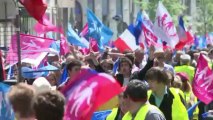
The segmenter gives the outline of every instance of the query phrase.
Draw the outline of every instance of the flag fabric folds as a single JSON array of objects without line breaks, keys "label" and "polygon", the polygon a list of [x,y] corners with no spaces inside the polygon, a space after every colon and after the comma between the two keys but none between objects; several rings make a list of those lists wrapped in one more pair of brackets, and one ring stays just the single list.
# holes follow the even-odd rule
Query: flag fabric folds
[{"label": "flag fabric folds", "polygon": [[193,37],[190,32],[185,29],[184,23],[183,16],[179,16],[179,27],[178,32],[179,40],[178,44],[176,44],[175,48],[178,50],[182,50],[185,45],[189,43],[192,43],[194,38]]},{"label": "flag fabric folds", "polygon": [[0,119],[3,120],[15,120],[15,114],[13,110],[11,105],[10,104],[8,100],[7,95],[10,89],[10,88],[11,87],[6,84],[0,82]]},{"label": "flag fabric folds", "polygon": [[91,37],[95,39],[97,41],[99,50],[102,51],[104,50],[104,45],[108,44],[113,34],[113,32],[100,21],[91,10],[88,9],[87,12],[88,27],[89,31],[89,37]]},{"label": "flag fabric folds", "polygon": [[105,110],[107,111],[102,111],[96,112],[94,113],[91,120],[106,120],[106,117],[113,111],[109,110]]},{"label": "flag fabric folds", "polygon": [[160,0],[157,8],[157,9],[155,21],[153,28],[154,33],[162,40],[165,45],[171,47],[171,48],[175,48],[176,45],[179,41],[178,35],[174,24],[170,15],[167,10],[164,6]]},{"label": "flag fabric folds", "polygon": [[118,39],[114,41],[115,48],[116,47],[121,51],[119,52],[124,52],[126,50],[131,50],[133,51],[137,49],[138,47],[136,44],[135,36],[127,29],[119,36],[119,37]]},{"label": "flag fabric folds", "polygon": [[194,111],[195,111],[197,106],[199,105],[200,101],[199,101],[193,105],[187,110],[189,118],[190,119],[192,119]]},{"label": "flag fabric folds", "polygon": [[113,97],[123,91],[121,87],[113,77],[107,74],[103,73],[97,73],[96,71],[89,69],[83,69],[82,71],[71,80],[69,82],[61,91],[65,96],[66,98],[67,104],[65,108],[65,115],[64,119],[69,120],[91,120],[92,115],[95,110]]},{"label": "flag fabric folds", "polygon": [[45,14],[42,18],[43,24],[42,24],[39,22],[38,22],[34,25],[34,29],[37,34],[44,34],[51,31],[56,32],[62,33],[62,28],[59,28],[55,25],[54,25],[48,20],[46,15]]},{"label": "flag fabric folds", "polygon": [[201,54],[199,57],[199,61],[198,61],[196,73],[194,77],[194,79],[192,83],[192,89],[195,96],[200,100],[206,104],[209,104],[213,99],[213,71],[209,68],[208,63],[204,56]]},{"label": "flag fabric folds", "polygon": [[75,46],[79,46],[83,48],[89,48],[89,42],[83,37],[80,38],[77,33],[73,30],[71,24],[68,24],[67,38],[69,43],[75,45]]},{"label": "flag fabric folds", "polygon": [[44,24],[43,17],[47,8],[47,4],[43,1],[45,0],[19,0],[22,5],[23,5],[30,15],[36,19],[39,23]]},{"label": "flag fabric folds", "polygon": [[[20,34],[20,39],[21,55],[22,63],[24,60],[28,62],[32,62],[33,65],[39,65],[39,64],[43,58],[47,55],[48,52],[52,52],[50,48],[49,50],[49,46],[55,41],[52,39],[45,38],[33,36],[32,35]],[[9,50],[7,56],[6,61],[11,65],[12,65],[18,62],[17,45],[17,36],[16,34],[12,36]],[[37,59],[36,61],[34,60]]]}]

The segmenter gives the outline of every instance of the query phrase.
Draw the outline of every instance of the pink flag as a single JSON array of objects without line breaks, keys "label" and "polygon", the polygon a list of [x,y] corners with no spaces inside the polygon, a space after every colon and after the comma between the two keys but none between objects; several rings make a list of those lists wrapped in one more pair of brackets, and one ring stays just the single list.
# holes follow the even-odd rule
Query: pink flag
[{"label": "pink flag", "polygon": [[46,15],[45,15],[42,17],[43,21],[42,19],[43,23],[44,24],[42,24],[38,22],[35,24],[34,29],[38,34],[44,34],[50,31],[59,32],[61,33],[62,31],[63,30],[54,25],[47,19]]},{"label": "pink flag", "polygon": [[96,73],[95,71],[88,69],[84,69],[67,84],[64,89],[60,90],[65,96],[67,101],[64,118],[66,120],[91,120],[91,117],[93,113],[96,109],[116,95],[123,91],[121,87],[113,77],[107,74],[103,73]]},{"label": "pink flag", "polygon": [[47,9],[47,5],[45,1],[46,0],[19,0],[19,2],[23,5],[30,15],[36,19],[36,20],[42,24],[44,24],[44,22],[42,18],[45,13],[46,9]]},{"label": "pink flag", "polygon": [[[35,59],[40,57],[43,52],[47,52],[45,53],[52,52],[49,49],[50,44],[54,41],[53,39],[49,39],[33,36],[24,34],[20,34],[20,40],[21,54],[21,58],[22,60],[31,59]],[[9,51],[6,60],[10,65],[14,64],[18,62],[17,47],[17,35],[13,35],[11,39],[11,41]],[[43,56],[45,57],[44,54]]]},{"label": "pink flag", "polygon": [[69,48],[69,43],[68,43],[66,38],[62,33],[61,35],[60,48],[60,55],[64,55],[68,53],[70,51]]},{"label": "pink flag", "polygon": [[89,48],[84,48],[80,49],[80,52],[85,55],[89,54],[91,50],[94,52],[95,52],[99,51],[98,47],[97,42],[95,39],[91,38],[90,37],[90,41],[89,45],[90,43],[90,48],[88,49]]},{"label": "pink flag", "polygon": [[89,31],[88,27],[88,23],[86,23],[86,24],[83,28],[80,34],[81,37],[85,37],[88,33]]},{"label": "pink flag", "polygon": [[166,46],[170,46],[171,48],[175,48],[175,46],[179,41],[178,35],[174,24],[172,20],[172,18],[165,7],[164,6],[160,0],[158,6],[156,13],[156,17],[155,22],[153,28],[154,32],[165,44],[166,42]]},{"label": "pink flag", "polygon": [[207,61],[201,53],[198,63],[196,73],[194,77],[194,79],[192,83],[193,93],[194,91],[195,96],[197,96],[199,100],[200,100],[206,104],[209,104],[213,99],[213,71],[208,67],[208,63]]}]

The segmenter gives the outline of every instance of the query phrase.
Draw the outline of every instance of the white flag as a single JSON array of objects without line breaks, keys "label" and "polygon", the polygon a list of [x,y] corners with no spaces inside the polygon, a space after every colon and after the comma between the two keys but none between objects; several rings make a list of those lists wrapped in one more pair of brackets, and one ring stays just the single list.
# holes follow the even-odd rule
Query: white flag
[{"label": "white flag", "polygon": [[179,41],[178,35],[174,24],[170,15],[167,10],[164,6],[161,1],[159,1],[158,8],[157,7],[155,22],[153,28],[155,34],[163,41],[167,43],[166,45],[172,47],[170,48],[175,48],[175,46]]}]

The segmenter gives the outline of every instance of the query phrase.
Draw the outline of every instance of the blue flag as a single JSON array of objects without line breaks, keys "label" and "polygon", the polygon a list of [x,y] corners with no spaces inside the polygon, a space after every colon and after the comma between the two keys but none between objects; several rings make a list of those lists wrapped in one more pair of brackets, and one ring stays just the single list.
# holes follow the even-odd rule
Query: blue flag
[{"label": "blue flag", "polygon": [[59,41],[55,41],[50,45],[50,49],[51,48],[57,51],[58,52],[60,52],[60,41],[58,40]]},{"label": "blue flag", "polygon": [[10,66],[8,71],[7,78],[7,79],[11,79],[13,77],[14,73],[13,66]]},{"label": "blue flag", "polygon": [[142,11],[139,11],[137,14],[136,23],[135,28],[134,35],[136,39],[136,44],[139,45],[139,37],[141,33],[142,29]]},{"label": "blue flag", "polygon": [[117,71],[119,63],[119,57],[115,62],[113,66],[113,73],[114,75]]},{"label": "blue flag", "polygon": [[111,112],[111,110],[107,110],[105,111],[95,112],[93,115],[91,120],[106,120],[106,118]]},{"label": "blue flag", "polygon": [[59,81],[58,85],[60,85],[65,82],[68,76],[68,71],[66,66],[65,66],[62,74]]},{"label": "blue flag", "polygon": [[46,77],[49,73],[49,71],[56,71],[59,69],[57,68],[56,67],[51,65],[47,65],[47,66],[42,67],[35,70],[28,67],[22,67],[22,76],[25,78],[32,79],[40,77]]},{"label": "blue flag", "polygon": [[89,43],[86,39],[82,38],[79,37],[77,33],[73,30],[71,24],[68,24],[67,39],[69,43],[74,45],[83,47],[84,48],[89,48]]},{"label": "blue flag", "polygon": [[193,117],[193,113],[200,102],[200,101],[196,103],[190,107],[187,111],[188,111],[188,115],[190,119]]},{"label": "blue flag", "polygon": [[12,107],[9,103],[8,98],[7,99],[6,95],[8,92],[10,88],[11,87],[5,84],[0,82],[0,111],[1,109],[0,113],[1,112],[0,116],[0,120],[15,120],[15,115],[12,109]]},{"label": "blue flag", "polygon": [[113,32],[107,27],[96,17],[92,11],[88,9],[87,12],[87,16],[89,31],[89,36],[93,38],[97,41],[99,50],[102,51],[104,50],[104,47],[103,46],[109,43],[110,40],[113,34]]}]

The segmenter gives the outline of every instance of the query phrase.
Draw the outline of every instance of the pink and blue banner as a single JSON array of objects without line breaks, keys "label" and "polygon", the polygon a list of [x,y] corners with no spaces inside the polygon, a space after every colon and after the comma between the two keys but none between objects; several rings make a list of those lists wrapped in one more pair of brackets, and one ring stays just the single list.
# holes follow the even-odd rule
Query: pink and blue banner
[{"label": "pink and blue banner", "polygon": [[74,77],[69,82],[61,91],[64,95],[66,98],[67,103],[65,108],[65,112],[64,119],[69,120],[91,120],[91,118],[94,112],[95,111],[103,104],[121,92],[122,92],[122,89],[118,82],[110,75],[103,73],[98,73],[93,70],[89,69],[83,69],[79,74]]},{"label": "pink and blue banner", "polygon": [[[21,60],[25,62],[32,62],[32,63],[36,62],[35,65],[36,66],[40,64],[40,63],[47,54],[48,52],[52,52],[50,48],[49,50],[49,46],[55,41],[53,39],[43,38],[30,35],[22,34],[20,34],[20,40],[21,56]],[[17,35],[13,35],[11,39],[11,41],[9,51],[7,55],[6,61],[11,65],[16,64],[18,61],[17,39]]]}]

